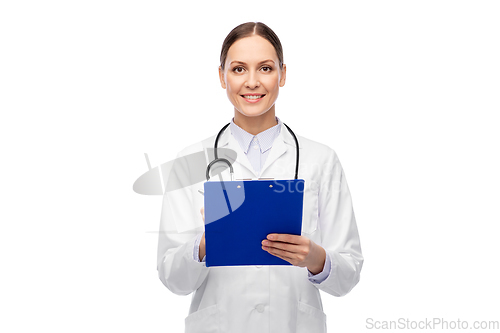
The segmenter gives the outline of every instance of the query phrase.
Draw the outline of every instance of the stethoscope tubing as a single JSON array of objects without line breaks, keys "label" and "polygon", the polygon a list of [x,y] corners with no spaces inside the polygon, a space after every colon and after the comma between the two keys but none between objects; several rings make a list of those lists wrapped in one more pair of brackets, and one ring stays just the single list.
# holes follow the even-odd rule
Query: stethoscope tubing
[{"label": "stethoscope tubing", "polygon": [[[207,182],[210,178],[209,172],[214,163],[222,162],[227,163],[230,169],[231,179],[233,181],[233,169],[232,165],[228,159],[222,158],[218,158],[217,147],[218,149],[218,141],[220,137],[224,131],[231,123],[228,123],[220,130],[216,137],[214,145],[214,153],[215,159],[209,163],[206,170],[206,174]],[[298,179],[299,157],[299,145],[298,140],[296,136],[289,126],[283,123],[292,135],[295,141],[296,145],[296,158],[295,175],[295,179]]]}]

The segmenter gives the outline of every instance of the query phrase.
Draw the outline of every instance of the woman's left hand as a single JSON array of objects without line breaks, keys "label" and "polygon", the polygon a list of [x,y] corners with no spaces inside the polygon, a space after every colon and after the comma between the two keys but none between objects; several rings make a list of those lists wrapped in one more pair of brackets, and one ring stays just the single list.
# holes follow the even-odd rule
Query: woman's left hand
[{"label": "woman's left hand", "polygon": [[303,267],[307,267],[310,272],[315,275],[321,272],[324,267],[326,256],[325,250],[311,240],[304,236],[285,234],[269,234],[266,240],[262,240],[262,248],[269,253],[286,261],[295,266]]}]

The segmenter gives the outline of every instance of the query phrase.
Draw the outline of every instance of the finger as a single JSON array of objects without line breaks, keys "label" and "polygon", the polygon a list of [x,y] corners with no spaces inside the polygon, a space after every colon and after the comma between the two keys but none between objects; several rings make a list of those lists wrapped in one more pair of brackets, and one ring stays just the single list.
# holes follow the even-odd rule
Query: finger
[{"label": "finger", "polygon": [[303,245],[297,245],[285,243],[275,242],[271,245],[262,244],[267,247],[273,249],[281,250],[287,253],[285,256],[296,259],[301,260],[303,260],[303,258],[306,258],[309,253],[309,252],[308,248]]},{"label": "finger", "polygon": [[268,253],[269,253],[274,256],[279,258],[295,266],[297,266],[297,260],[281,255],[277,253],[272,253],[268,251]]},{"label": "finger", "polygon": [[279,249],[263,246],[262,248],[271,254],[279,257],[285,260],[290,261],[288,260],[293,260],[295,259],[295,255],[292,253]]},{"label": "finger", "polygon": [[305,239],[298,243],[294,243],[275,241],[271,241],[266,239],[262,241],[262,245],[276,248],[295,253],[303,254],[304,250],[308,249],[309,247],[307,238],[305,238]]},{"label": "finger", "polygon": [[270,255],[272,255],[288,262],[293,265],[294,264],[290,258],[284,257],[277,254],[270,253],[272,254]]},{"label": "finger", "polygon": [[300,251],[300,247],[299,245],[281,242],[272,242],[274,241],[262,240],[262,245],[270,248],[274,248],[282,250],[293,253],[298,252]]},{"label": "finger", "polygon": [[269,234],[267,237],[268,240],[275,241],[288,243],[295,244],[301,244],[304,242],[303,238],[305,237],[301,236],[288,234]]}]

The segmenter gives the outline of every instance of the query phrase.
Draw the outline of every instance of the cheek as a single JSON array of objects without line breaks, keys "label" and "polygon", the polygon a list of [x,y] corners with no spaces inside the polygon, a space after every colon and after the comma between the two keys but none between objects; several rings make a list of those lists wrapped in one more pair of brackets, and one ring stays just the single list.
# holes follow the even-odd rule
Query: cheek
[{"label": "cheek", "polygon": [[279,78],[276,74],[276,76],[269,77],[269,76],[261,80],[261,84],[265,85],[264,86],[269,92],[277,90],[279,87]]},{"label": "cheek", "polygon": [[226,82],[226,87],[227,85],[228,92],[235,93],[239,92],[241,88],[242,84],[241,79],[240,80],[236,78],[228,78]]}]

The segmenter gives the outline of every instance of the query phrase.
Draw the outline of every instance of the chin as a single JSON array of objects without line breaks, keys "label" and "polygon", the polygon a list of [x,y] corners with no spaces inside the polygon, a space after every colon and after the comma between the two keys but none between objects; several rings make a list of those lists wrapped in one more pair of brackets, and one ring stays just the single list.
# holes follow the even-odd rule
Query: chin
[{"label": "chin", "polygon": [[238,112],[244,116],[249,117],[257,117],[267,113],[270,109],[271,108],[264,110],[244,110],[238,109]]}]

